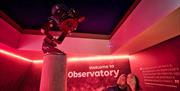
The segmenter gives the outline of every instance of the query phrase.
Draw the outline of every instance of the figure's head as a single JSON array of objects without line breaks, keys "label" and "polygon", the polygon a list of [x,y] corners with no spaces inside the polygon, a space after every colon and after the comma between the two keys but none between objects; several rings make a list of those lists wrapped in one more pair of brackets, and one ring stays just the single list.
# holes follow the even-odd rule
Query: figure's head
[{"label": "figure's head", "polygon": [[127,80],[127,84],[130,86],[134,86],[136,90],[140,90],[139,80],[138,80],[137,76],[131,73],[129,75],[128,73]]},{"label": "figure's head", "polygon": [[126,81],[127,77],[125,74],[121,74],[118,79],[117,82],[118,85],[122,87],[125,87],[126,85],[126,83],[127,79]]},{"label": "figure's head", "polygon": [[67,12],[68,10],[67,6],[63,4],[56,4],[52,7],[51,14],[52,12],[52,16],[56,16],[60,17],[64,15],[63,14]]},{"label": "figure's head", "polygon": [[136,79],[134,74],[128,74],[127,79],[127,83],[133,85],[131,84],[136,84]]},{"label": "figure's head", "polygon": [[68,10],[68,16],[73,17],[77,17],[78,13],[77,12],[74,8],[72,8]]}]

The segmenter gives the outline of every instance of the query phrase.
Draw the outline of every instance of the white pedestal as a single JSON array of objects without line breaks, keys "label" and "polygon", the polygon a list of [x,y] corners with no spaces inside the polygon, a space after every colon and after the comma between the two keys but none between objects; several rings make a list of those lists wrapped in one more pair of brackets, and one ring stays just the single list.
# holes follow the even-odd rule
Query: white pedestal
[{"label": "white pedestal", "polygon": [[67,70],[66,65],[67,61],[66,59],[66,55],[62,53],[63,54],[47,54],[44,56],[44,60],[42,68],[41,80],[40,87],[40,91],[67,91]]}]

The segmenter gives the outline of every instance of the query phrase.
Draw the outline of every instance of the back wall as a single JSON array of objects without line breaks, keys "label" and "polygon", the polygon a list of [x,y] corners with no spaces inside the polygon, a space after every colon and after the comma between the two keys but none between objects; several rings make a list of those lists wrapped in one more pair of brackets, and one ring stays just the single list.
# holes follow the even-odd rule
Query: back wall
[{"label": "back wall", "polygon": [[141,86],[143,90],[144,91],[180,91],[180,47],[180,36],[177,36],[177,37],[170,39],[164,42],[150,48],[146,49],[142,51],[131,55],[130,61],[130,65],[132,73],[136,74],[138,77],[140,81]]}]

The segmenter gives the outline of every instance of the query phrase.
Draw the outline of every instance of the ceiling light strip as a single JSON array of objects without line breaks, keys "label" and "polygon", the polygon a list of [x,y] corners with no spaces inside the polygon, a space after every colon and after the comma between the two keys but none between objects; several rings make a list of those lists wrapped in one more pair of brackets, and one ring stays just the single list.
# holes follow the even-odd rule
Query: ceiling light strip
[{"label": "ceiling light strip", "polygon": [[79,57],[68,58],[68,61],[91,61],[104,60],[111,60],[122,59],[126,59],[127,58],[128,60],[129,56],[130,55],[114,55],[116,56],[112,55],[109,55],[105,56],[97,56],[87,57],[83,57],[79,58]]},{"label": "ceiling light strip", "polygon": [[33,61],[29,59],[15,54],[4,50],[0,49],[0,53],[11,56],[12,57],[20,59],[28,62],[32,62]]},{"label": "ceiling light strip", "polygon": [[[127,59],[131,56],[127,55],[106,55],[108,56],[101,55],[103,56],[98,56],[84,57],[76,57],[68,58],[67,60],[70,62],[85,61],[91,61],[106,60],[112,60],[123,59]],[[38,63],[42,63],[44,61],[42,60],[31,60],[27,58],[20,56],[10,52],[0,49],[0,53],[14,57],[28,62]]]}]

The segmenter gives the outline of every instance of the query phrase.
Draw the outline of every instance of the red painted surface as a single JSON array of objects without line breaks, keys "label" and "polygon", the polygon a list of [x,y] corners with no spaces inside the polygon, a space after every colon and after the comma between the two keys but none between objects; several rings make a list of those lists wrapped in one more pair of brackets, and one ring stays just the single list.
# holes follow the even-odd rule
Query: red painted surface
[{"label": "red painted surface", "polygon": [[16,48],[18,47],[19,40],[21,36],[21,34],[17,31],[16,30],[15,28],[14,28],[5,21],[4,20],[0,18],[0,43],[3,43],[11,47]]},{"label": "red painted surface", "polygon": [[[80,38],[70,37],[66,37],[62,44],[57,46],[59,47],[58,48],[63,51],[67,54],[71,56],[78,55],[83,55],[85,56],[94,54],[97,55],[97,54],[102,55],[106,55],[110,54],[109,44],[109,40],[96,39]],[[42,50],[41,46],[42,48],[42,43],[44,36],[42,35],[36,35],[22,34],[21,37],[21,41],[20,39],[18,50],[25,51],[42,51],[41,48]]]},{"label": "red painted surface", "polygon": [[39,87],[40,79],[41,70],[41,66],[40,64],[36,65],[34,65],[28,62],[13,58],[3,54],[0,54],[0,91],[38,91]]},{"label": "red painted surface", "polygon": [[68,75],[67,86],[68,86],[67,91],[104,91],[106,88],[111,87],[116,85],[116,81],[117,81],[119,75],[123,74],[127,74],[131,72],[130,69],[129,60],[126,58],[122,59],[110,60],[106,60],[88,61],[84,61],[72,62],[68,62],[67,68],[68,66],[68,72],[67,77]]},{"label": "red painted surface", "polygon": [[[94,56],[80,57],[70,57],[67,59],[69,62],[73,62],[86,61],[98,61],[105,60],[103,61],[112,60],[123,59],[127,59],[131,56],[127,55],[96,55]],[[14,50],[13,50],[10,48],[5,47],[7,48],[1,48],[0,46],[0,54],[5,54],[3,55],[8,56],[12,58],[18,59],[24,61],[28,62],[32,63],[30,62],[35,63],[43,63],[43,60],[42,59],[36,60],[30,59],[23,56],[19,54]]]},{"label": "red painted surface", "polygon": [[[144,50],[144,51],[139,52],[132,55],[131,55],[132,57],[130,59],[130,64],[132,72],[133,73],[134,73],[139,77],[140,83],[143,89],[143,91],[180,91],[180,84],[172,84],[178,87],[176,88],[164,86],[153,86],[143,84],[145,83],[143,79],[142,68],[148,67],[152,67],[164,65],[173,65],[174,67],[178,67],[180,68],[180,36],[179,36],[172,39],[166,41],[162,43],[152,47]],[[175,80],[179,80],[180,82],[180,74],[179,75],[177,74],[174,79]],[[164,83],[162,84],[166,84],[168,83]],[[178,71],[180,72],[180,70]],[[162,83],[161,81],[160,83]]]}]

